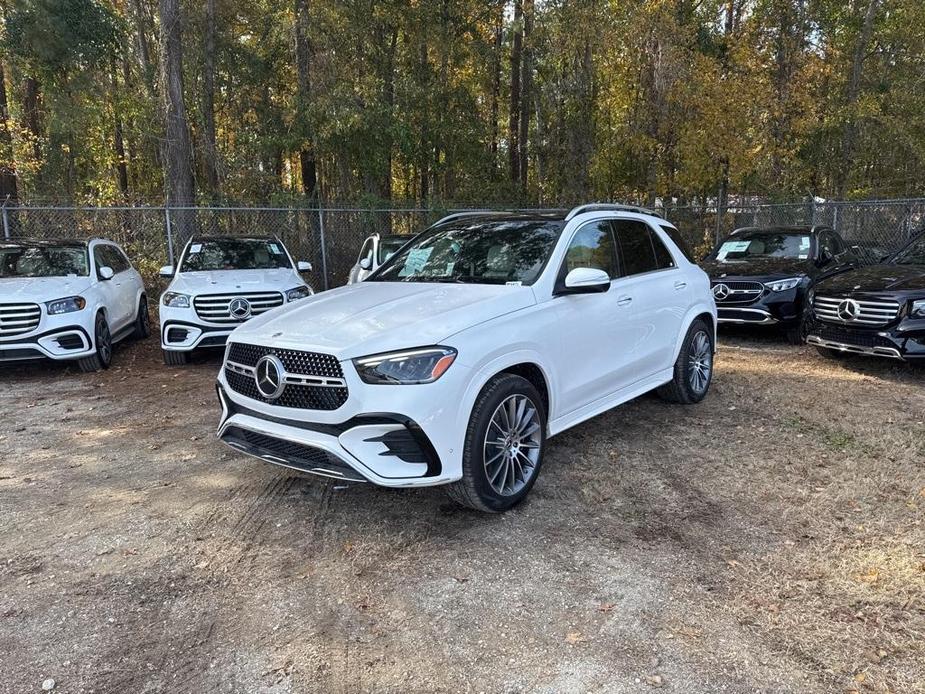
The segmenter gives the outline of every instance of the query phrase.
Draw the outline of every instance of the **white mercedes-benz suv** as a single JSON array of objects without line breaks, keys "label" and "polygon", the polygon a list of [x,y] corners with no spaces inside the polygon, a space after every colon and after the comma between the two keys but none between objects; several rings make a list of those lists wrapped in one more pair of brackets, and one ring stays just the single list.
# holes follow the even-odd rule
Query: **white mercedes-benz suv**
[{"label": "white mercedes-benz suv", "polygon": [[446,485],[452,499],[489,513],[507,510],[526,496],[540,472],[547,438],[654,388],[669,401],[694,404],[706,396],[713,372],[716,310],[707,275],[691,261],[675,228],[648,211],[626,206],[587,205],[559,215],[514,213],[451,215],[419,234],[365,281],[329,291],[243,325],[230,336],[217,384],[223,412],[217,435],[229,445],[269,462],[311,473],[393,487]]},{"label": "white mercedes-benz suv", "polygon": [[89,372],[108,368],[111,362],[114,343],[126,337],[144,338],[150,334],[148,306],[142,279],[120,247],[109,240],[95,239],[88,241],[60,240],[19,240],[0,243],[0,362],[49,358],[55,360],[77,360],[82,371]]},{"label": "white mercedes-benz suv", "polygon": [[295,262],[281,241],[274,237],[199,236],[191,239],[184,248],[178,266],[164,266],[160,271],[161,276],[172,280],[162,295],[160,305],[160,331],[164,362],[169,365],[181,365],[188,362],[190,353],[197,348],[224,347],[229,334],[240,324],[273,309],[312,295],[314,291],[299,274],[311,271],[311,263]]}]

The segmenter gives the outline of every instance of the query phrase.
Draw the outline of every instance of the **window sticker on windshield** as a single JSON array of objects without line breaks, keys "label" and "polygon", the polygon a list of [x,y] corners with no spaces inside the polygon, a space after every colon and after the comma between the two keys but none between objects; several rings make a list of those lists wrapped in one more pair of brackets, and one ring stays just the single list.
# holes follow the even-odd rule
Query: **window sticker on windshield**
[{"label": "window sticker on windshield", "polygon": [[449,261],[446,265],[445,275],[448,276],[452,275],[453,272],[455,267],[455,261]]},{"label": "window sticker on windshield", "polygon": [[522,281],[507,281],[509,282],[505,282],[506,286],[514,286],[519,287],[523,285]]},{"label": "window sticker on windshield", "polygon": [[275,243],[271,243],[270,242],[269,247],[272,253],[276,255],[281,255],[281,251],[279,245]]},{"label": "window sticker on windshield", "polygon": [[717,255],[718,260],[724,260],[729,253],[739,253],[747,251],[751,242],[749,241],[728,241],[723,243]]},{"label": "window sticker on windshield", "polygon": [[202,244],[193,244],[190,248],[190,254],[197,254],[201,252],[202,250]]},{"label": "window sticker on windshield", "polygon": [[432,246],[431,248],[422,248],[414,249],[409,252],[403,267],[398,276],[407,277],[419,273],[427,262],[433,250]]}]

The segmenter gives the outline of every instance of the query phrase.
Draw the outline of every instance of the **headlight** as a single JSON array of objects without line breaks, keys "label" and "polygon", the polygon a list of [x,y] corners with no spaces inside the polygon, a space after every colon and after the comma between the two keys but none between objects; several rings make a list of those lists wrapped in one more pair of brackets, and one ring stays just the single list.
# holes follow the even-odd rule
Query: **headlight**
[{"label": "headlight", "polygon": [[293,288],[286,291],[286,297],[288,302],[292,302],[310,296],[312,292],[309,287],[303,285],[298,287]]},{"label": "headlight", "polygon": [[52,301],[46,303],[46,310],[49,315],[57,315],[79,311],[85,308],[86,302],[84,298],[80,296],[73,296]]},{"label": "headlight", "polygon": [[362,380],[371,384],[420,384],[433,382],[440,378],[452,364],[457,354],[455,349],[437,346],[369,356],[353,360],[355,366]]},{"label": "headlight", "polygon": [[178,308],[190,308],[190,297],[185,294],[173,292],[165,292],[161,299],[164,306]]},{"label": "headlight", "polygon": [[803,279],[798,277],[796,278],[791,278],[765,283],[766,287],[773,292],[779,292],[789,290],[794,288],[800,284]]},{"label": "headlight", "polygon": [[925,299],[913,301],[910,314],[912,317],[919,318],[925,318]]}]

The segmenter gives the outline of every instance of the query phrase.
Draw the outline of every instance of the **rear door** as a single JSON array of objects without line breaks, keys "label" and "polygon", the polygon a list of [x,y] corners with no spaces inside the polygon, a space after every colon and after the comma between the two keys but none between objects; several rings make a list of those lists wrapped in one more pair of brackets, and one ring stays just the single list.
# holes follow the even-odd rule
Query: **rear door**
[{"label": "rear door", "polygon": [[691,302],[691,291],[686,276],[656,230],[640,219],[619,219],[612,222],[616,238],[623,276],[614,286],[619,296],[629,298],[632,308],[629,325],[630,340],[626,363],[629,377],[633,382],[644,379],[672,366],[674,359],[674,351],[683,321]]}]

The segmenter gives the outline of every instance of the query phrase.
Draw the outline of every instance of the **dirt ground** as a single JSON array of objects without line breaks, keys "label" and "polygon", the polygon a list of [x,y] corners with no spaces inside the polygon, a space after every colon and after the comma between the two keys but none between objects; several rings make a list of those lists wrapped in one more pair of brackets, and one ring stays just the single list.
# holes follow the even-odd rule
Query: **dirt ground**
[{"label": "dirt ground", "polygon": [[453,506],[440,490],[394,491],[300,476],[229,450],[213,438],[218,411],[213,390],[218,354],[179,370],[163,367],[155,340],[121,347],[107,373],[86,375],[54,363],[0,372],[0,692],[33,692],[53,678],[56,692],[647,692],[766,692],[925,691],[925,369],[859,358],[836,364],[772,338],[722,337],[713,391],[703,404],[684,409],[647,396],[552,439],[539,481],[526,504],[503,516],[483,516]]}]

